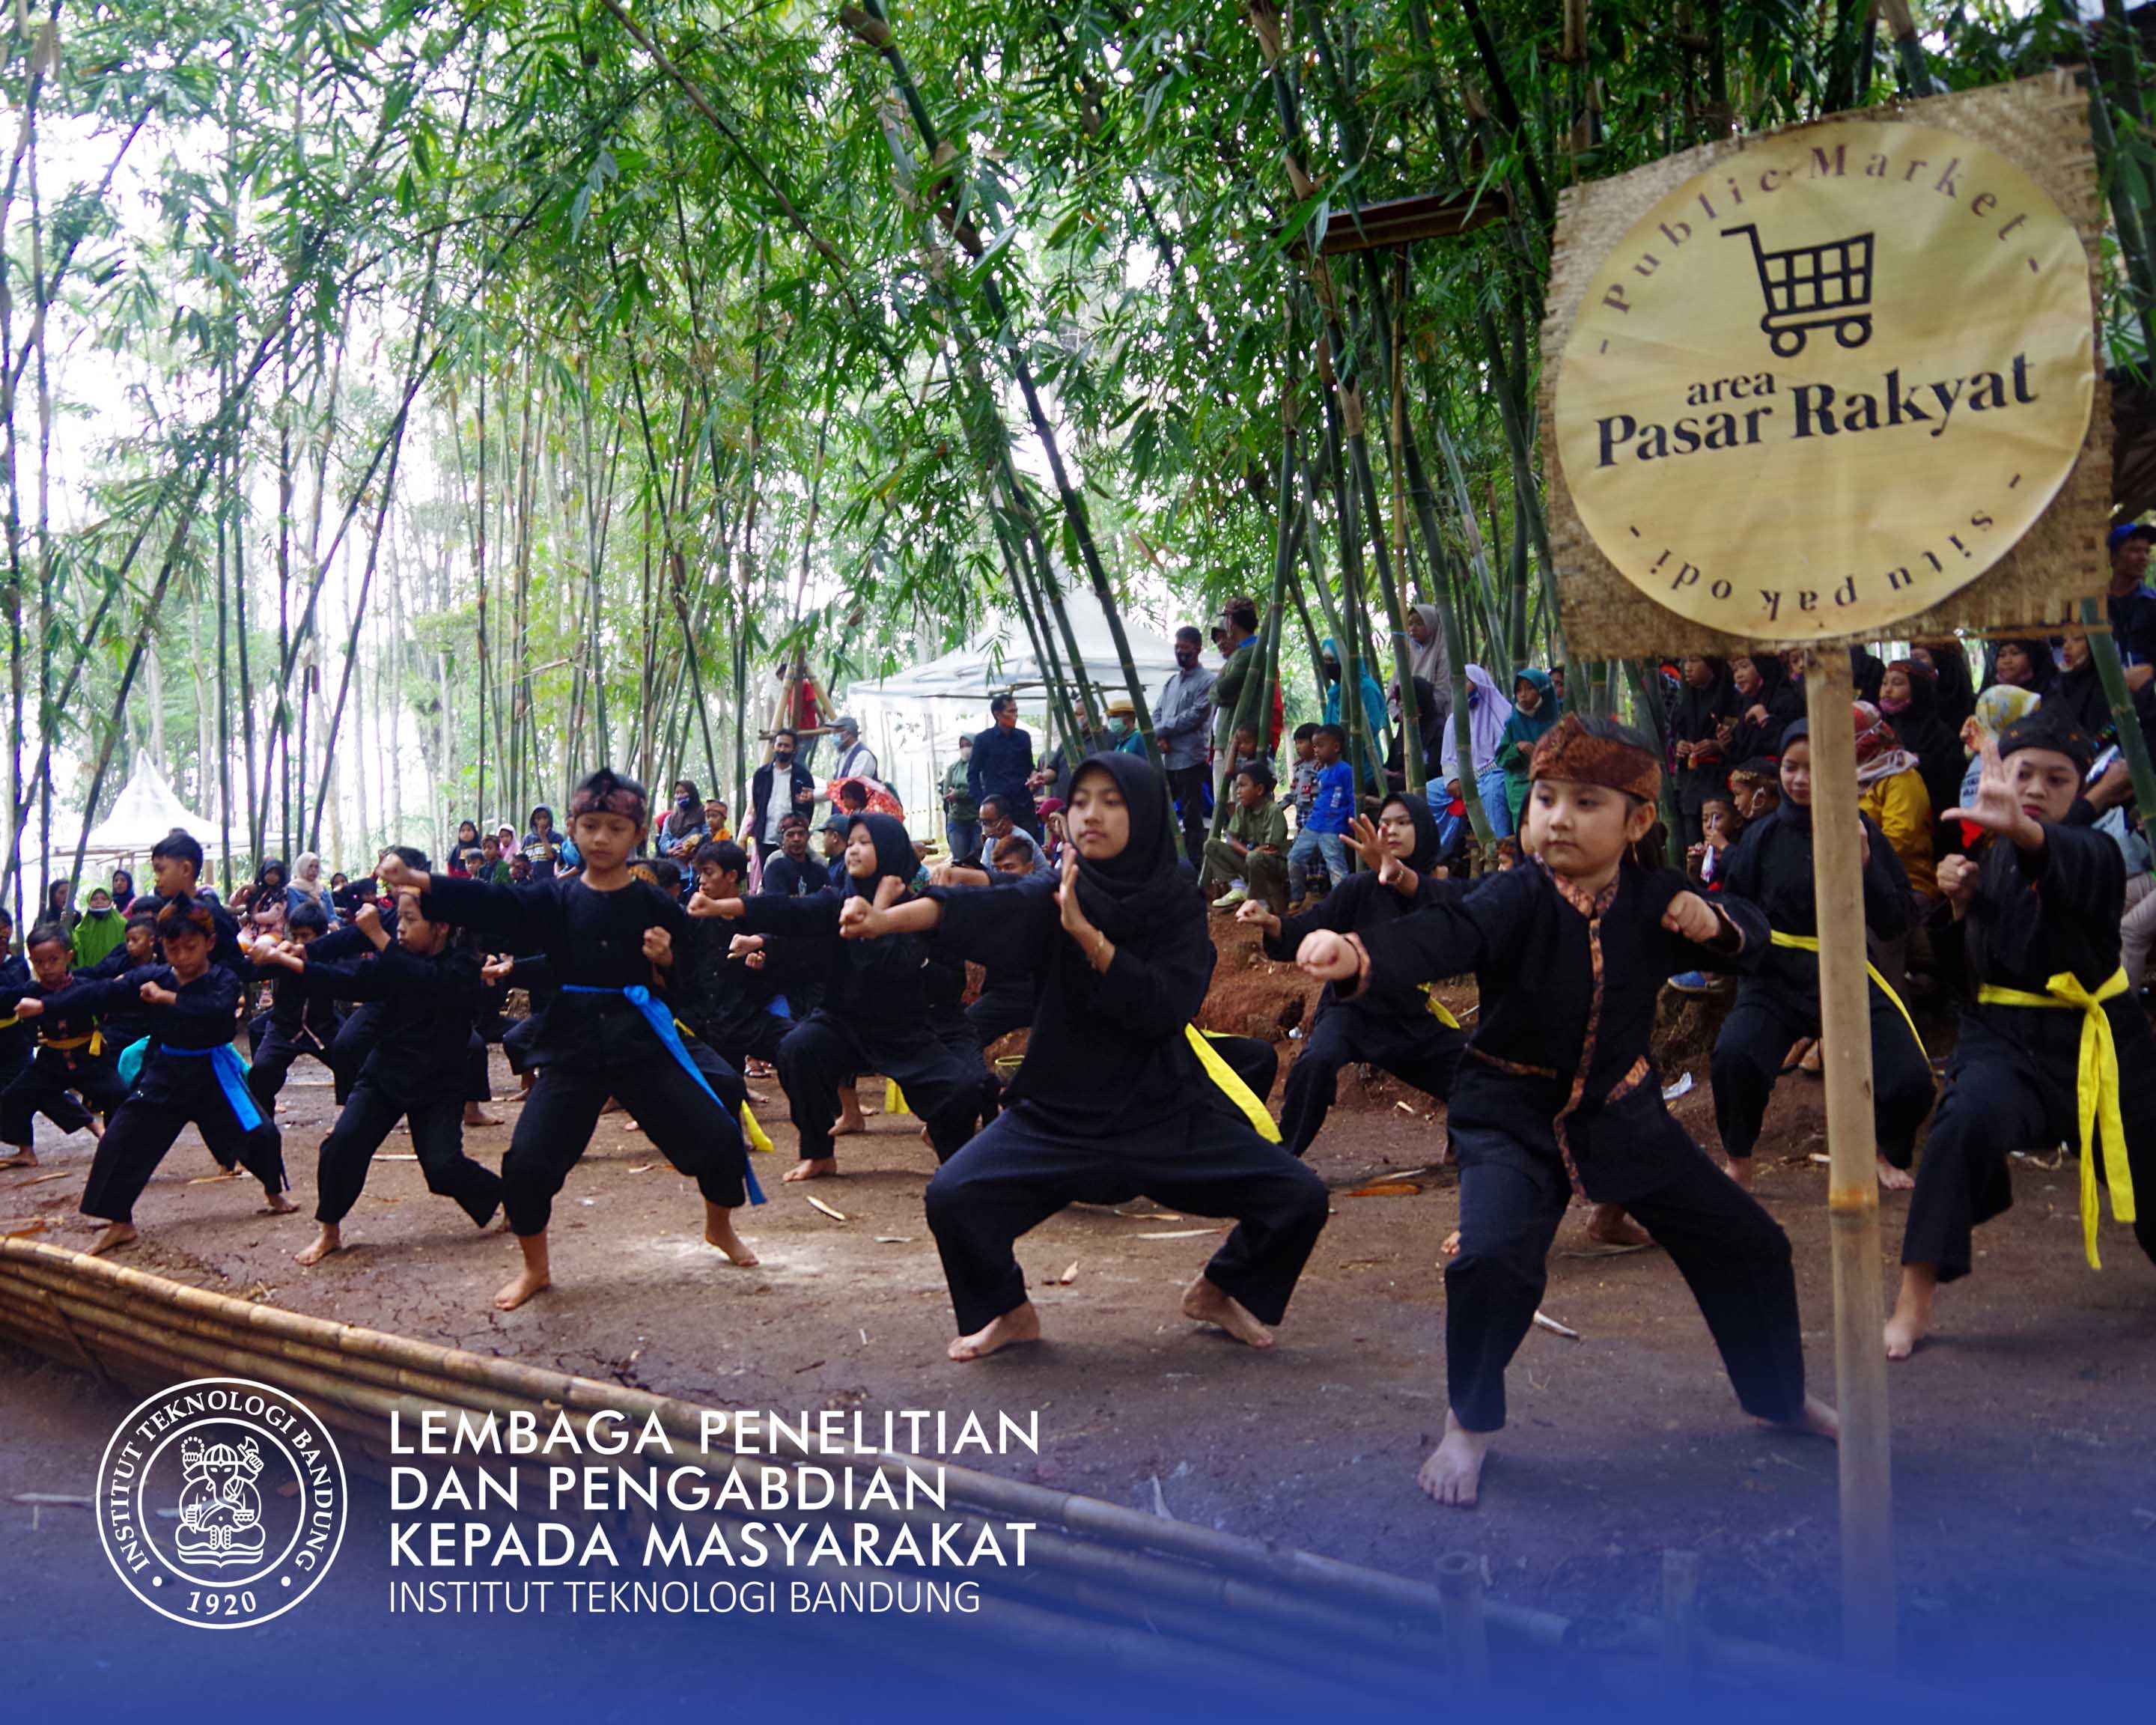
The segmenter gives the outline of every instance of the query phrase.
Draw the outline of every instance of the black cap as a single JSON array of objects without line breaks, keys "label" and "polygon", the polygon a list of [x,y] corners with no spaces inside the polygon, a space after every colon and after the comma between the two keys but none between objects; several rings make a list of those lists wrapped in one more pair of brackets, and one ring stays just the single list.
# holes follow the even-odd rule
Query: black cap
[{"label": "black cap", "polygon": [[2020,750],[2041,749],[2063,755],[2073,762],[2078,773],[2086,775],[2094,763],[2095,744],[2087,732],[2058,706],[2046,703],[2006,727],[1999,737],[1997,747],[2001,759]]}]

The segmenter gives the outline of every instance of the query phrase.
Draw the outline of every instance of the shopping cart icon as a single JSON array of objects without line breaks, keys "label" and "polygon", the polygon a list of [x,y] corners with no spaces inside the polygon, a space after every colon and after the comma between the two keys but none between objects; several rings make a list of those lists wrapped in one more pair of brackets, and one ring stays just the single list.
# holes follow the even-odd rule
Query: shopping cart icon
[{"label": "shopping cart icon", "polygon": [[1870,340],[1872,329],[1871,313],[1874,234],[1867,233],[1811,246],[1772,251],[1763,249],[1756,224],[1748,223],[1721,230],[1723,238],[1742,234],[1748,237],[1767,311],[1760,323],[1774,355],[1788,360],[1804,352],[1809,331],[1832,327],[1837,341],[1845,348],[1860,348]]}]

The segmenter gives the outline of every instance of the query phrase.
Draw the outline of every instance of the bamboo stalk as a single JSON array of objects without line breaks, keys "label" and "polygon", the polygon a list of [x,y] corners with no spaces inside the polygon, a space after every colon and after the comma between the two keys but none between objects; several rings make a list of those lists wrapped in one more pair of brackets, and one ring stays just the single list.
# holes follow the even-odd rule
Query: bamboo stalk
[{"label": "bamboo stalk", "polygon": [[1891,1668],[1896,1640],[1887,1363],[1881,1337],[1882,1299],[1877,1175],[1871,1099],[1872,1065],[1861,853],[1863,847],[1851,713],[1855,692],[1848,651],[1831,647],[1808,655],[1804,680],[1811,745],[1813,850],[1820,945],[1818,969],[1830,1165],[1829,1202],[1833,1267],[1837,1399],[1840,1414],[1840,1471],[1843,1643],[1845,1656],[1871,1670]]}]

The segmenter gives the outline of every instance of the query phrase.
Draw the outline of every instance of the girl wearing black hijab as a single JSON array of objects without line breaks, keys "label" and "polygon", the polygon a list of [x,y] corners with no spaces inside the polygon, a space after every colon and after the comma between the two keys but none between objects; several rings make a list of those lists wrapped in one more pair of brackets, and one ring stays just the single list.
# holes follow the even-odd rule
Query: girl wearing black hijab
[{"label": "girl wearing black hijab", "polygon": [[856,898],[865,905],[895,903],[906,893],[919,868],[910,836],[899,819],[875,813],[853,817],[843,855],[843,880],[803,897],[765,894],[745,899],[711,900],[700,893],[690,901],[690,914],[739,921],[751,936],[794,937],[827,943],[829,967],[821,1002],[781,1042],[776,1063],[798,1137],[800,1161],[784,1178],[795,1182],[838,1173],[832,1128],[840,1117],[840,1091],[861,1073],[880,1073],[901,1085],[911,1110],[923,1119],[939,1159],[947,1161],[970,1137],[980,1118],[983,1097],[979,1059],[964,1060],[936,1035],[924,968],[926,942],[908,937],[869,946],[837,944],[844,907]]},{"label": "girl wearing black hijab", "polygon": [[[1445,1099],[1468,1038],[1424,987],[1381,991],[1366,989],[1343,999],[1328,985],[1321,998],[1311,1030],[1289,1073],[1281,1117],[1283,1144],[1300,1158],[1313,1142],[1335,1098],[1337,1075],[1342,1067],[1362,1061],[1374,1064],[1441,1101]],[[1280,963],[1294,963],[1304,937],[1320,928],[1374,939],[1392,923],[1424,905],[1460,896],[1466,888],[1437,877],[1439,834],[1436,822],[1423,797],[1404,793],[1388,798],[1375,824],[1358,817],[1348,841],[1369,866],[1335,886],[1321,904],[1301,914],[1281,919],[1255,900],[1240,907],[1237,919],[1261,927],[1266,956]]]},{"label": "girl wearing black hijab", "polygon": [[1119,1204],[1143,1194],[1190,1214],[1235,1217],[1239,1224],[1183,1298],[1183,1314],[1265,1348],[1328,1214],[1325,1183],[1278,1147],[1270,1117],[1190,1024],[1206,996],[1215,957],[1202,899],[1182,857],[1163,774],[1137,757],[1114,753],[1088,757],[1075,773],[1067,820],[1070,839],[1059,885],[1034,880],[993,888],[941,888],[895,910],[850,903],[840,919],[844,935],[873,946],[940,928],[945,945],[970,959],[1014,961],[1034,978],[1036,1011],[1024,1064],[1005,1093],[1004,1112],[932,1179],[926,1199],[961,1331],[947,1353],[968,1361],[1040,1337],[1040,1326],[1012,1248],[1018,1239],[1072,1202]]}]

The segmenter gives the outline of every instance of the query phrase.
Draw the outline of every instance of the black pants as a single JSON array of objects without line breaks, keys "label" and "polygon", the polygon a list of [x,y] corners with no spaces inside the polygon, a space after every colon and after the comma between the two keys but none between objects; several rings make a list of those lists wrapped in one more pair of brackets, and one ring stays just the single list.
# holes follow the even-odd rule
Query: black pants
[{"label": "black pants", "polygon": [[980,1117],[983,1071],[977,1057],[971,1064],[963,1061],[926,1027],[908,1037],[865,1039],[852,1022],[820,1010],[795,1026],[781,1045],[777,1065],[803,1160],[828,1159],[835,1155],[831,1128],[839,1117],[838,1091],[863,1072],[877,1072],[898,1083],[906,1096],[909,1108],[925,1122],[940,1161],[947,1161],[972,1136]]},{"label": "black pants", "polygon": [[[1791,1420],[1803,1408],[1804,1379],[1792,1255],[1786,1235],[1761,1206],[1694,1146],[1689,1157],[1673,1159],[1668,1177],[1626,1200],[1626,1208],[1668,1253],[1695,1295],[1743,1409],[1763,1420]],[[1558,1158],[1489,1132],[1476,1132],[1471,1147],[1455,1133],[1460,1158],[1460,1251],[1445,1269],[1448,1385],[1450,1410],[1470,1431],[1494,1432],[1506,1423],[1504,1371],[1531,1327],[1547,1283],[1547,1257],[1572,1193]]]},{"label": "black pants", "polygon": [[[1902,1262],[1935,1266],[1941,1283],[1958,1280],[1971,1271],[1973,1229],[2003,1214],[2013,1204],[2009,1158],[2013,1150],[2047,1147],[2062,1142],[2078,1149],[2078,1123],[2069,1071],[2060,1086],[2040,1085],[2011,1058],[1978,1044],[1970,1059],[1955,1057],[1926,1144],[1907,1217]],[[2156,1261],[2156,1076],[2147,1060],[2128,1058],[2135,1050],[2122,1043],[2120,1066],[2128,1159],[2138,1215],[2133,1231],[2145,1254]]]},{"label": "black pants", "polygon": [[1042,1127],[1037,1110],[1024,1102],[1005,1111],[939,1170],[927,1189],[926,1203],[961,1332],[970,1333],[1026,1302],[1026,1284],[1012,1249],[1016,1240],[1073,1201],[1117,1204],[1142,1195],[1183,1212],[1235,1219],[1238,1224],[1207,1266],[1206,1276],[1265,1323],[1278,1323],[1328,1214],[1328,1189],[1317,1174],[1220,1109],[1201,1101],[1183,1115],[1134,1133],[1107,1138],[1058,1138]]},{"label": "black pants", "polygon": [[468,1037],[465,1067],[465,1086],[464,1101],[467,1102],[485,1102],[491,1098],[486,1040],[475,1029]]},{"label": "black pants", "polygon": [[331,1226],[341,1223],[359,1200],[374,1155],[400,1118],[408,1119],[413,1145],[429,1191],[457,1202],[476,1225],[485,1226],[503,1202],[503,1178],[465,1155],[462,1143],[463,1098],[436,1096],[408,1106],[389,1095],[382,1086],[364,1074],[355,1084],[352,1096],[318,1151],[316,1221]]},{"label": "black pants", "polygon": [[1208,836],[1209,816],[1207,806],[1210,771],[1203,762],[1189,767],[1168,769],[1165,775],[1180,822],[1186,855],[1194,867],[1202,870],[1204,864],[1204,846]]},{"label": "black pants", "polygon": [[746,1150],[737,1118],[655,1042],[652,1057],[597,1070],[551,1065],[540,1070],[503,1161],[504,1202],[511,1230],[523,1238],[546,1232],[554,1198],[587,1148],[606,1101],[616,1096],[675,1169],[695,1180],[706,1202],[736,1209],[746,1202]]},{"label": "black pants", "polygon": [[[1820,1035],[1820,1020],[1808,1004],[1747,991],[1740,993],[1717,1037],[1710,1065],[1717,1125],[1723,1149],[1732,1159],[1751,1157],[1771,1095],[1789,1050],[1799,1038]],[[1869,990],[1872,1050],[1874,1126],[1879,1153],[1895,1167],[1907,1169],[1912,1163],[1916,1136],[1933,1104],[1933,1087],[1929,1065],[1902,1014],[1874,983]]]},{"label": "black pants", "polygon": [[80,1131],[90,1124],[94,1113],[109,1117],[124,1098],[125,1089],[110,1058],[86,1060],[71,1070],[57,1050],[44,1050],[0,1092],[0,1143],[23,1147],[32,1144],[34,1116],[42,1112],[64,1135]]},{"label": "black pants", "polygon": [[744,1070],[751,1059],[774,1065],[785,1037],[794,1027],[794,1020],[769,1013],[762,1013],[726,1027],[724,1033],[699,1038],[716,1051],[737,1073]]},{"label": "black pants", "polygon": [[131,1222],[133,1206],[182,1129],[193,1123],[222,1167],[244,1167],[274,1196],[287,1188],[279,1130],[271,1119],[250,1130],[241,1127],[222,1090],[205,1074],[205,1081],[191,1084],[170,1098],[149,1099],[138,1089],[115,1111],[97,1150],[80,1207],[84,1214],[112,1222]]},{"label": "black pants", "polygon": [[325,1057],[333,1076],[333,1098],[341,1107],[349,1100],[352,1089],[381,1034],[386,1007],[382,1002],[372,1001],[359,1004],[347,1016],[330,1044]]},{"label": "black pants", "polygon": [[285,1081],[290,1066],[300,1057],[315,1057],[336,1075],[329,1053],[311,1031],[304,1027],[291,1034],[270,1023],[257,1020],[261,1028],[259,1035],[249,1029],[253,1051],[247,1080],[249,1088],[266,1115],[270,1113]]},{"label": "black pants", "polygon": [[1446,1027],[1426,1011],[1420,1014],[1428,1025],[1388,1025],[1377,1036],[1362,1013],[1336,1005],[1322,1008],[1288,1074],[1281,1122],[1284,1146],[1297,1157],[1303,1156],[1317,1137],[1336,1098],[1337,1073],[1345,1066],[1367,1060],[1441,1101],[1447,1097],[1467,1039],[1460,1032]]},{"label": "black pants", "polygon": [[1274,1045],[1262,1039],[1245,1036],[1209,1035],[1207,1040],[1221,1059],[1249,1089],[1261,1105],[1266,1102],[1278,1075],[1278,1055]]},{"label": "black pants", "polygon": [[536,1069],[531,1061],[531,1052],[541,1033],[544,1019],[539,1014],[534,1014],[511,1024],[504,1033],[502,1045],[512,1072],[520,1076]]}]

